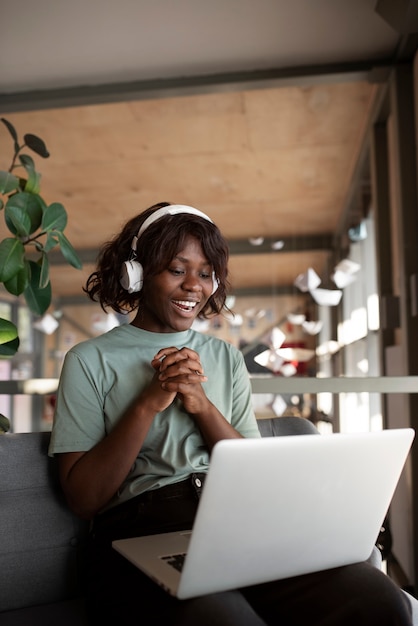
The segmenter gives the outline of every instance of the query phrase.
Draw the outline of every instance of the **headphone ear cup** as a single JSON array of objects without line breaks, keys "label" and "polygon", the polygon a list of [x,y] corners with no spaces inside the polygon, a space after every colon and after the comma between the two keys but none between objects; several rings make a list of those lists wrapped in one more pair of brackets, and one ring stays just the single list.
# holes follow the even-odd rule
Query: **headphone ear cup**
[{"label": "headphone ear cup", "polygon": [[132,293],[141,291],[143,283],[143,269],[141,264],[136,261],[127,261],[122,264],[120,275],[120,283],[123,288],[129,292],[127,293]]},{"label": "headphone ear cup", "polygon": [[214,271],[212,274],[212,280],[213,286],[211,295],[213,295],[217,290],[219,286],[219,280],[216,276]]}]

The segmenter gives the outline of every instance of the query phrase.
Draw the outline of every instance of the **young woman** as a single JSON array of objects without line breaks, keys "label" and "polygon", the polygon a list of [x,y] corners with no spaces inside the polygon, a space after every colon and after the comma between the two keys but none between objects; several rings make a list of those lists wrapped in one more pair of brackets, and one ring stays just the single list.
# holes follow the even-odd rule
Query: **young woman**
[{"label": "young woman", "polygon": [[85,291],[105,309],[135,312],[133,321],[96,338],[81,343],[68,351],[61,374],[49,454],[58,455],[62,486],[70,507],[81,517],[91,520],[89,544],[82,567],[90,620],[93,624],[261,626],[267,624],[328,624],[411,625],[409,604],[390,579],[366,563],[184,601],[172,598],[110,547],[112,539],[192,528],[200,491],[209,465],[211,448],[221,439],[260,436],[251,404],[251,389],[242,354],[226,342],[197,333],[191,328],[194,320],[220,313],[225,305],[228,283],[228,247],[220,232],[207,215],[189,206],[160,203],[129,221],[118,235],[102,248],[96,271],[89,277]]}]

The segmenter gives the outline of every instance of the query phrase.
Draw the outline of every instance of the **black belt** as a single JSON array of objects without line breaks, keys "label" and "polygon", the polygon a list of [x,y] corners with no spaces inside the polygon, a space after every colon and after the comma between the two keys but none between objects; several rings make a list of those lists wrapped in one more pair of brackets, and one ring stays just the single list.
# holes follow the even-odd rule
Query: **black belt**
[{"label": "black belt", "polygon": [[206,476],[206,473],[193,473],[186,479],[182,481],[164,486],[156,489],[149,490],[135,497],[136,501],[151,502],[160,501],[168,499],[185,497],[192,495],[200,498],[201,493]]},{"label": "black belt", "polygon": [[94,520],[93,526],[95,529],[123,520],[129,513],[142,503],[153,503],[178,499],[191,498],[199,500],[207,473],[193,473],[187,479],[155,489],[146,491],[136,496],[97,515]]}]

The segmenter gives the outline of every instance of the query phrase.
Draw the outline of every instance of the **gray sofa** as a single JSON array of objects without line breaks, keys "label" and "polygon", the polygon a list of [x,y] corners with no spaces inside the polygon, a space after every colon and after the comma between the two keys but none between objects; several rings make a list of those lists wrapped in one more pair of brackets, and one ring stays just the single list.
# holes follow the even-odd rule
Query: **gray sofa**
[{"label": "gray sofa", "polygon": [[87,531],[87,525],[70,513],[60,490],[56,463],[46,455],[50,433],[32,433],[28,434],[7,434],[0,437],[0,526],[2,530],[0,544],[0,625],[5,626],[57,626],[71,626],[87,624],[82,601],[77,582],[76,567],[78,555]]},{"label": "gray sofa", "polygon": [[[76,575],[76,567],[87,531],[87,525],[71,514],[66,505],[60,489],[55,461],[47,457],[49,433],[32,433],[28,434],[7,434],[0,437],[0,622],[1,626],[82,626],[87,624],[83,603]],[[318,432],[311,423],[301,418],[274,418],[258,422],[262,436],[286,435]],[[414,599],[414,625],[418,626],[418,601]],[[379,567],[379,553],[376,549],[373,557]]]}]

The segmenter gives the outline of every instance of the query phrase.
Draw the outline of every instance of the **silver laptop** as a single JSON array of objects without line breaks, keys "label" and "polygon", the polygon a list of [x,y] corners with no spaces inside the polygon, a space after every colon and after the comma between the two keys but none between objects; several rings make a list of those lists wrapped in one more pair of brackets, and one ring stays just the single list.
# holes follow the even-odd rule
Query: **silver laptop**
[{"label": "silver laptop", "polygon": [[[413,429],[395,429],[375,433],[289,436],[248,439],[223,440],[214,447],[210,466],[192,531],[163,534],[113,541],[113,547],[171,594],[181,599],[303,574],[366,560],[372,552],[414,437]],[[181,574],[176,563],[186,553]]]}]

